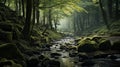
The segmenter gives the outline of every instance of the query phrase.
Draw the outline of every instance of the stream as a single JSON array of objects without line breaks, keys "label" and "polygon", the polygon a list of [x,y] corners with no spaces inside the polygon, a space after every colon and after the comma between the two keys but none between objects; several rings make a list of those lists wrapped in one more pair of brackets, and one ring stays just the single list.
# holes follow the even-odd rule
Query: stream
[{"label": "stream", "polygon": [[[50,51],[45,51],[42,53],[46,56],[50,57],[50,59],[56,60],[60,62],[60,67],[120,67],[120,54],[116,54],[112,55],[111,54],[109,55],[108,53],[107,57],[99,57],[95,58],[95,57],[88,54],[87,58],[86,56],[81,56],[83,57],[78,56],[78,52],[75,50],[69,50],[66,48],[64,47],[69,46],[75,46],[75,42],[74,41],[75,39],[71,37],[66,37],[58,41],[54,41],[53,44],[55,44],[50,47]],[[70,56],[70,54],[72,55],[74,56]],[[60,47],[63,46],[62,48]],[[66,45],[67,44],[69,45]],[[82,60],[84,61],[81,61]]]}]

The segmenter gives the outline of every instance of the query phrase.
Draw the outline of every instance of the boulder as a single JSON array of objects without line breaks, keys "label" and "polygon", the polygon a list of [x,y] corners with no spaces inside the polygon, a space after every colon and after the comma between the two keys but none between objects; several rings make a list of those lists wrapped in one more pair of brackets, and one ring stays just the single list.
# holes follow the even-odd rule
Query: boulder
[{"label": "boulder", "polygon": [[0,29],[4,30],[5,31],[9,31],[9,32],[13,31],[13,25],[10,23],[2,23],[4,22],[0,23]]},{"label": "boulder", "polygon": [[10,42],[12,41],[12,32],[7,32],[0,29],[0,39],[1,41]]},{"label": "boulder", "polygon": [[114,42],[111,48],[113,49],[111,50],[115,50],[120,51],[120,41],[115,41],[117,42]]},{"label": "boulder", "polygon": [[24,58],[22,54],[18,48],[17,49],[16,45],[9,43],[5,44],[0,45],[0,57],[11,59],[24,60]]},{"label": "boulder", "polygon": [[111,48],[111,44],[110,40],[106,39],[102,41],[99,43],[99,50],[103,50],[102,51],[106,50],[110,50]]},{"label": "boulder", "polygon": [[91,52],[96,51],[98,47],[96,42],[94,41],[89,40],[91,39],[83,39],[85,40],[81,40],[79,43],[78,48],[78,52]]}]

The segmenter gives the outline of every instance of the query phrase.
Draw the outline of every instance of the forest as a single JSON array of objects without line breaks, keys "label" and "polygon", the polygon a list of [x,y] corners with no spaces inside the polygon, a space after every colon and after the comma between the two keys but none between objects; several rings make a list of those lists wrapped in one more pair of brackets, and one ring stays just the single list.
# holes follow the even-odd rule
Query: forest
[{"label": "forest", "polygon": [[0,0],[0,67],[120,67],[120,0]]}]

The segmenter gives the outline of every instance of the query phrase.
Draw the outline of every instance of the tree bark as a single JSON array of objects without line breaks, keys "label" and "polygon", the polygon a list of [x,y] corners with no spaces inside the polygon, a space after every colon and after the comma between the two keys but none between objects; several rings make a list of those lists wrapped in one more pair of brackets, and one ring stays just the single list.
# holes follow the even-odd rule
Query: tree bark
[{"label": "tree bark", "polygon": [[99,0],[99,3],[101,11],[103,18],[105,24],[108,30],[110,30],[110,27],[108,22],[107,15],[104,9],[103,10],[102,0]]},{"label": "tree bark", "polygon": [[28,40],[29,41],[30,40],[30,36],[31,24],[31,19],[32,7],[32,0],[27,0],[26,3],[26,21],[23,28],[23,31],[22,31],[24,39]]}]

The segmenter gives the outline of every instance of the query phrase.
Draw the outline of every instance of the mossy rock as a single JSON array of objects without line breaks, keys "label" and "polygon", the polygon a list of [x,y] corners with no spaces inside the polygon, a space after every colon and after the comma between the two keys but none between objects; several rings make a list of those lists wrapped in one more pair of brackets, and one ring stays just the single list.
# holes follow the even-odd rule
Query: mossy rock
[{"label": "mossy rock", "polygon": [[97,43],[100,43],[100,40],[102,40],[102,37],[94,37],[91,39]]},{"label": "mossy rock", "polygon": [[13,60],[7,60],[6,58],[2,58],[0,61],[0,67],[8,67],[6,66],[15,67],[22,67],[22,65],[20,64],[15,63]]},{"label": "mossy rock", "polygon": [[87,39],[89,38],[81,40],[78,44],[79,44],[78,47],[78,52],[92,52],[97,50],[98,46],[96,42],[91,40],[92,39]]},{"label": "mossy rock", "polygon": [[12,40],[12,32],[7,32],[0,29],[0,40],[7,42],[11,42]]},{"label": "mossy rock", "polygon": [[110,50],[111,48],[111,44],[110,40],[106,39],[105,39],[99,43],[99,50],[103,50],[102,51],[106,50]]},{"label": "mossy rock", "polygon": [[0,45],[0,57],[11,59],[24,60],[24,58],[22,54],[18,48],[17,49],[16,45],[9,43],[8,44],[4,44]]},{"label": "mossy rock", "polygon": [[120,36],[120,32],[114,32],[113,34],[113,32],[109,35],[112,36]]},{"label": "mossy rock", "polygon": [[112,50],[116,50],[120,51],[120,41],[115,41],[117,42],[114,42],[112,46]]},{"label": "mossy rock", "polygon": [[0,23],[0,29],[2,29],[2,30],[11,32],[13,29],[13,25],[10,23],[4,23],[6,22],[2,23],[4,22]]}]

